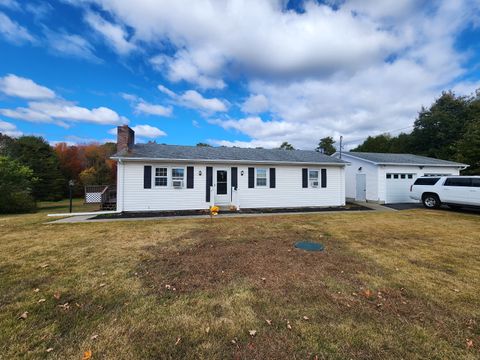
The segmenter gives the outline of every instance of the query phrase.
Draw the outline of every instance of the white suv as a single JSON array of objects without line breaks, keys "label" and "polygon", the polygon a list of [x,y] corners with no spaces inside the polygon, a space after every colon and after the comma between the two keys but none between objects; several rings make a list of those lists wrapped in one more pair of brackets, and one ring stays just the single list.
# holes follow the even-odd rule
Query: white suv
[{"label": "white suv", "polygon": [[442,177],[423,177],[417,178],[415,182],[410,188],[410,198],[417,200],[422,201],[426,208],[439,208],[443,203],[452,208],[471,207],[480,207],[480,176],[444,176]]}]

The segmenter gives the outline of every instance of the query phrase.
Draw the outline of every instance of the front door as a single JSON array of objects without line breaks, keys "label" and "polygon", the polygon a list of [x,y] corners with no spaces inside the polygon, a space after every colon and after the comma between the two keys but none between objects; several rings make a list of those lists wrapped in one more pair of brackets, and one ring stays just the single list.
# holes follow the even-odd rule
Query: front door
[{"label": "front door", "polygon": [[230,204],[230,188],[228,184],[229,177],[227,169],[216,169],[215,182],[216,189],[215,198],[215,203],[220,205],[225,204]]},{"label": "front door", "polygon": [[355,200],[358,201],[366,201],[366,174],[356,174],[356,193]]}]

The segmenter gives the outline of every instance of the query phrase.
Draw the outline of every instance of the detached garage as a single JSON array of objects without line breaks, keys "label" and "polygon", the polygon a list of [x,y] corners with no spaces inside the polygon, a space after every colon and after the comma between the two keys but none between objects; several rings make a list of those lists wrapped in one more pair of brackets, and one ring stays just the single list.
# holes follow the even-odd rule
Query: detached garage
[{"label": "detached garage", "polygon": [[[468,165],[454,162],[409,154],[372,153],[354,152],[342,153],[342,160],[348,161],[351,165],[346,167],[346,195],[347,199],[354,199],[358,201],[369,201],[381,203],[399,203],[416,202],[409,197],[410,187],[418,176],[434,176],[459,175],[460,170],[465,169]],[[338,154],[333,155],[338,157]]]}]

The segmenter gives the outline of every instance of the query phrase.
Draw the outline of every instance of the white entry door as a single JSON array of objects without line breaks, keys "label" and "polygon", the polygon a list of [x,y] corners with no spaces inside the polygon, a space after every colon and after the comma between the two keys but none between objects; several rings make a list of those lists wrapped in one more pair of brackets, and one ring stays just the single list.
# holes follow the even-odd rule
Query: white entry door
[{"label": "white entry door", "polygon": [[358,201],[366,201],[366,174],[356,174],[356,193],[355,200]]},{"label": "white entry door", "polygon": [[230,204],[231,197],[230,193],[229,178],[230,176],[228,168],[219,168],[215,170],[215,204],[223,205],[226,204]]}]

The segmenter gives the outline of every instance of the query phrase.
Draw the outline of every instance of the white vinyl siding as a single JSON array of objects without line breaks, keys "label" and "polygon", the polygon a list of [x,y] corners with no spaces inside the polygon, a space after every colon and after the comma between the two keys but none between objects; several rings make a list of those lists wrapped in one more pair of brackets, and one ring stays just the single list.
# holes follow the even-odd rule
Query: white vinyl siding
[{"label": "white vinyl siding", "polygon": [[347,198],[355,198],[356,186],[356,174],[366,174],[366,200],[380,203],[411,202],[414,201],[409,198],[409,188],[416,178],[421,176],[435,174],[446,174],[459,175],[459,168],[454,166],[448,167],[410,165],[412,166],[394,165],[376,165],[366,161],[346,155],[342,159],[351,163],[346,169],[346,194]]},{"label": "white vinyl siding", "polygon": [[[172,163],[148,163],[123,161],[118,168],[118,182],[119,210],[128,211],[147,211],[208,209],[210,203],[206,202],[206,166],[212,166],[214,177],[216,168],[223,169],[234,166],[238,168],[238,193],[240,208],[270,208],[340,206],[345,204],[345,187],[344,168],[339,166],[321,166],[327,169],[327,188],[302,188],[302,166],[288,166],[272,164],[261,168],[266,168],[267,186],[263,187],[248,188],[248,167],[257,167],[253,164],[240,165],[227,163],[210,165],[204,164],[181,165]],[[154,186],[150,189],[143,189],[143,169],[145,165],[151,165],[153,169],[163,167],[169,168],[169,175],[172,168],[186,168],[186,166],[195,166],[194,175],[194,189],[180,188]],[[268,185],[269,169],[273,166],[276,170],[276,187],[271,189]],[[232,185],[229,177],[228,186]],[[153,177],[156,171],[151,171]]]}]

